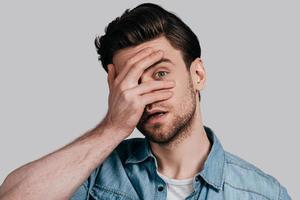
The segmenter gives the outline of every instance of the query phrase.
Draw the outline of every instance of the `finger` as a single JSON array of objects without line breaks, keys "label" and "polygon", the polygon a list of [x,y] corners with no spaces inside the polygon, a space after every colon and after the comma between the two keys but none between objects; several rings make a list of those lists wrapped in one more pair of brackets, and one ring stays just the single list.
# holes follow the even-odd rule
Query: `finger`
[{"label": "finger", "polygon": [[172,91],[160,90],[161,91],[157,91],[150,93],[149,93],[142,95],[142,99],[143,105],[145,105],[153,103],[158,101],[165,100],[171,97],[172,95],[173,97],[173,93]]},{"label": "finger", "polygon": [[167,89],[175,87],[175,81],[147,81],[147,82],[140,84],[131,90],[133,90],[133,93],[141,95],[147,93],[149,93],[155,90],[163,89]]},{"label": "finger", "polygon": [[132,66],[137,62],[143,59],[147,56],[148,56],[155,51],[153,50],[155,49],[148,47],[136,53],[135,56],[132,57],[125,62],[124,66],[121,70],[116,79],[116,84],[117,84],[122,81]]},{"label": "finger", "polygon": [[151,54],[144,59],[140,61],[139,61],[132,66],[124,78],[123,83],[128,85],[133,84],[138,84],[138,81],[141,76],[147,68],[148,68],[160,60],[163,56],[163,51],[159,50]]}]

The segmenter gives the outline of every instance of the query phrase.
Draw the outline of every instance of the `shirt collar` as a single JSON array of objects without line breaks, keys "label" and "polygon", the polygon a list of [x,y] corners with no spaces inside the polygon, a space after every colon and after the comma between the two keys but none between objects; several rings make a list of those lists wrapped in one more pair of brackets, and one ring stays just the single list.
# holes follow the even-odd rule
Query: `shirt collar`
[{"label": "shirt collar", "polygon": [[133,147],[130,148],[128,156],[126,160],[125,159],[125,164],[132,163],[134,164],[142,162],[148,158],[149,157],[154,157],[151,152],[151,150],[149,142],[146,138],[141,138],[141,139],[138,143],[134,143]]},{"label": "shirt collar", "polygon": [[[225,160],[225,153],[221,144],[219,140],[216,136],[214,132],[209,127],[205,126],[204,127],[207,136],[211,143],[211,149],[207,158],[204,164],[203,170],[195,176],[202,176],[203,180],[213,187],[219,190],[221,189],[224,181],[224,175],[223,177],[224,172]],[[151,152],[149,141],[145,139],[141,142],[136,144],[125,161],[125,164],[132,163],[139,163],[145,161],[149,157],[153,157],[155,162],[157,161],[154,156]]]},{"label": "shirt collar", "polygon": [[204,164],[203,170],[197,174],[201,176],[208,184],[219,190],[221,189],[222,191],[222,187],[224,182],[224,177],[225,157],[225,153],[223,148],[219,140],[213,131],[213,130],[208,127],[204,126],[206,134],[207,134],[208,138],[212,144],[210,152]]}]

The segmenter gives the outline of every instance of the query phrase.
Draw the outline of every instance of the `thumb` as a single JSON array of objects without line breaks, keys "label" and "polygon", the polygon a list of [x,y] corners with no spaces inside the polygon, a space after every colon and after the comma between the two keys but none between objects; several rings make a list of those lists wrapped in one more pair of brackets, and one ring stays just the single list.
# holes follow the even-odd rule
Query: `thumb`
[{"label": "thumb", "polygon": [[108,66],[108,73],[107,80],[109,87],[110,91],[111,90],[114,80],[115,76],[114,69],[114,65],[112,64],[108,64],[107,68]]}]

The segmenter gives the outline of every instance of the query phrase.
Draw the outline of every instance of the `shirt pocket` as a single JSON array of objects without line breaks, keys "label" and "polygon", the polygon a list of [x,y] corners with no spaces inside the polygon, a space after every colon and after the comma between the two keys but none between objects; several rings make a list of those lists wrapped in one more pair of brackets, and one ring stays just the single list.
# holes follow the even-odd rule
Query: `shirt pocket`
[{"label": "shirt pocket", "polygon": [[89,200],[134,200],[134,199],[130,197],[130,195],[122,191],[120,191],[114,188],[112,188],[105,186],[98,185],[94,185],[94,186],[90,191],[90,196]]}]

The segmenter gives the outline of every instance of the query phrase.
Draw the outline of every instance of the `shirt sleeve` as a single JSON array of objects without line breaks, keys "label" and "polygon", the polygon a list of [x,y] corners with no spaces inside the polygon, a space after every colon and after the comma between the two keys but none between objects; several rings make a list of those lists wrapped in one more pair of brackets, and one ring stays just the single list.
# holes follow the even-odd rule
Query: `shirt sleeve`
[{"label": "shirt sleeve", "polygon": [[87,184],[88,180],[86,180],[76,191],[71,198],[71,200],[87,200],[89,195],[88,192],[88,186],[87,188],[88,182]]},{"label": "shirt sleeve", "polygon": [[279,200],[291,200],[291,198],[288,193],[286,188],[283,186],[282,185],[280,189]]},{"label": "shirt sleeve", "polygon": [[94,185],[97,175],[99,172],[102,166],[103,165],[100,165],[91,173],[87,180],[85,180],[79,188],[78,188],[70,199],[71,200],[87,200],[91,199],[90,196],[90,191],[91,189]]}]

